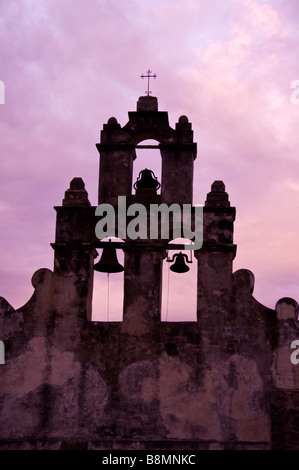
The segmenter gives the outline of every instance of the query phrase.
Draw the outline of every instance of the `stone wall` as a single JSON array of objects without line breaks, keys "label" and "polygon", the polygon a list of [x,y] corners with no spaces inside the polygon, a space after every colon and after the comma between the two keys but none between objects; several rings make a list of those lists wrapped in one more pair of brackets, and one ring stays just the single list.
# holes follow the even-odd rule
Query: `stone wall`
[{"label": "stone wall", "polygon": [[[160,322],[161,268],[168,241],[132,243],[125,239],[124,313],[122,322],[93,322],[91,304],[93,284],[93,266],[99,244],[95,236],[95,207],[91,206],[82,179],[74,178],[65,194],[62,206],[56,207],[57,221],[53,271],[41,268],[32,276],[33,296],[22,308],[15,310],[4,298],[0,298],[0,339],[5,343],[5,364],[0,366],[0,449],[209,449],[299,449],[298,427],[299,399],[299,367],[290,362],[291,342],[298,338],[298,305],[293,299],[281,299],[274,310],[267,309],[253,298],[254,276],[249,270],[232,271],[232,263],[237,251],[232,239],[235,210],[230,204],[223,182],[214,181],[204,207],[204,240],[202,248],[194,254],[197,265],[197,322]],[[175,130],[169,129],[167,114],[158,112],[155,98],[139,99],[137,113],[129,113],[130,122],[122,129],[114,117],[105,125],[99,150],[101,154],[99,201],[115,203],[118,193],[133,201],[131,182],[124,178],[123,167],[130,181],[135,144],[149,136],[160,139],[163,165],[161,201],[174,202],[176,194],[182,203],[191,203],[194,152],[195,146],[190,125],[185,117],[180,118]],[[180,165],[185,169],[184,177],[189,186],[176,191]]]}]

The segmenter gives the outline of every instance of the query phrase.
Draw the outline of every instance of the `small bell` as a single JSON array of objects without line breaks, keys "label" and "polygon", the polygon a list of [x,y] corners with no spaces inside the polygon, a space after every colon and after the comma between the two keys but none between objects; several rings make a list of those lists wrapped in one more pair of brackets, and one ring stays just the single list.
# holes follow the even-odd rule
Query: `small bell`
[{"label": "small bell", "polygon": [[136,194],[141,193],[156,193],[156,191],[160,188],[160,184],[157,179],[152,170],[148,170],[147,168],[140,172],[136,182],[134,184],[134,189],[136,190]]},{"label": "small bell", "polygon": [[118,261],[116,253],[116,249],[112,246],[111,241],[110,239],[109,242],[103,249],[101,259],[95,264],[93,268],[95,271],[107,273],[116,273],[124,271],[124,268]]},{"label": "small bell", "polygon": [[185,258],[188,263],[190,263],[193,261],[189,261],[187,255],[180,252],[180,253],[174,255],[172,259],[168,261],[172,262],[175,258],[175,260],[174,264],[170,267],[170,270],[176,273],[184,273],[189,271],[189,267],[186,265],[185,260]]}]

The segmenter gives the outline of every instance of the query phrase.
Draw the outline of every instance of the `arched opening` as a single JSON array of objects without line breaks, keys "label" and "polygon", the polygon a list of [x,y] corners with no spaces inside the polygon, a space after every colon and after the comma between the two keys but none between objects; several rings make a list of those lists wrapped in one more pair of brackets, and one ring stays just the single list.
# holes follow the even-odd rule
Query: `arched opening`
[{"label": "arched opening", "polygon": [[[162,172],[161,155],[159,148],[143,148],[141,147],[154,146],[159,146],[159,141],[151,139],[146,139],[138,144],[138,146],[135,150],[136,153],[136,157],[133,163],[132,191],[132,194],[136,194],[135,193],[134,185],[137,180],[139,176],[141,171],[147,168],[152,171],[161,185]],[[161,194],[161,188],[157,189],[157,194]]]},{"label": "arched opening", "polygon": [[[168,250],[167,255],[163,262],[162,287],[162,298],[161,321],[168,322],[193,322],[197,321],[197,259],[195,258],[193,250]],[[179,261],[176,255],[180,253],[187,256],[184,259],[185,265],[190,269],[186,272],[180,273],[174,272],[169,268]],[[170,244],[178,244],[182,245],[191,244],[190,240],[183,238],[171,240]],[[171,263],[170,261],[174,256],[174,259]]]},{"label": "arched opening", "polygon": [[[92,321],[105,322],[118,322],[122,321],[123,317],[124,281],[124,272],[117,272],[108,274],[104,272],[99,272],[94,269],[93,297],[92,300]],[[118,248],[116,252],[118,262],[124,267],[124,253],[122,249]],[[100,240],[104,242],[111,240],[111,242],[124,242],[120,239],[115,237],[110,237]],[[102,259],[103,248],[98,250],[99,256],[96,258],[95,263]]]}]

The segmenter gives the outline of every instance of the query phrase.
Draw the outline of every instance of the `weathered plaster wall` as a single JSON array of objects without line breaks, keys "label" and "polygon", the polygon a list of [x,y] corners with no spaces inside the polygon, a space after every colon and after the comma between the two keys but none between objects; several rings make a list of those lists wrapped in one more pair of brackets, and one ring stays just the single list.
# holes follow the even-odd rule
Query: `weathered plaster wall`
[{"label": "weathered plaster wall", "polygon": [[[194,256],[198,267],[198,313],[196,322],[169,323],[160,321],[161,269],[167,241],[158,241],[139,244],[125,243],[124,310],[122,323],[91,322],[91,303],[93,283],[93,265],[98,245],[94,233],[96,219],[81,178],[74,178],[65,194],[61,208],[56,206],[57,220],[53,270],[39,269],[32,277],[34,295],[22,308],[16,310],[0,297],[0,339],[5,343],[6,363],[0,367],[0,448],[87,449],[241,449],[299,448],[298,428],[299,392],[299,369],[290,362],[290,344],[298,335],[298,305],[293,299],[281,299],[273,311],[256,302],[253,296],[254,275],[246,270],[232,271],[232,264],[237,250],[232,240],[235,209],[231,207],[223,182],[215,181],[204,205],[204,245]],[[188,203],[192,201],[192,183],[195,146],[191,126],[185,116],[180,118],[175,130],[169,129],[167,113],[158,113],[156,100],[148,97],[138,101],[137,112],[129,113],[130,121],[123,129],[112,117],[104,127],[101,143],[98,147],[101,153],[99,201],[116,203],[117,195],[124,195],[133,203],[131,174],[135,145],[146,137],[157,138],[162,144],[161,151],[163,162],[161,201]],[[186,185],[178,185],[178,177],[183,174]]]}]

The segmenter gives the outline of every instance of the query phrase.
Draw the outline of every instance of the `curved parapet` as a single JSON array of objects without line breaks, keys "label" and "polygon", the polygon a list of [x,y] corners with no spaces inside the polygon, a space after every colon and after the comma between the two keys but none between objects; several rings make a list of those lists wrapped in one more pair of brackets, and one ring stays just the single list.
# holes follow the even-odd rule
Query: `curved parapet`
[{"label": "curved parapet", "polygon": [[6,313],[10,313],[14,311],[14,309],[4,297],[0,297],[0,316],[2,313],[2,315]]},{"label": "curved parapet", "polygon": [[299,361],[294,360],[296,351],[296,343],[294,343],[297,339],[299,344],[299,323],[298,319],[299,307],[297,302],[291,298],[286,297],[280,299],[276,304],[275,309],[277,320],[277,346],[274,351],[272,369],[273,379],[276,387],[282,389],[295,390],[299,390]]},{"label": "curved parapet", "polygon": [[277,301],[275,308],[277,314],[277,318],[280,320],[286,320],[291,319],[295,321],[298,319],[299,309],[298,302],[293,299],[288,297],[284,297]]},{"label": "curved parapet", "polygon": [[235,288],[252,294],[254,289],[255,280],[255,276],[254,275],[250,270],[244,269],[239,269],[233,273],[233,280]]},{"label": "curved parapet", "polygon": [[[245,307],[248,303],[252,304],[250,308],[255,312],[260,311],[262,316],[266,318],[270,321],[271,327],[274,327],[275,319],[275,310],[271,309],[260,302],[254,295],[255,281],[255,277],[251,270],[245,269],[239,269],[233,273],[232,280],[233,278],[233,290],[237,303],[242,297],[242,302]],[[268,329],[270,328],[269,324]]]},{"label": "curved parapet", "polygon": [[51,291],[50,286],[53,273],[48,269],[39,269],[32,277],[32,284],[34,288],[34,292],[30,298],[22,307],[15,309],[9,304],[5,298],[0,297],[0,340],[4,342],[6,354],[10,358],[19,355],[22,351],[26,350],[27,344],[32,336],[43,334],[46,330],[47,316],[47,310],[51,309],[49,300],[50,300]]},{"label": "curved parapet", "polygon": [[22,311],[16,311],[8,302],[4,297],[0,297],[0,340],[4,342],[5,346],[8,346],[8,344],[17,332],[21,331],[23,324],[23,315]]},{"label": "curved parapet", "polygon": [[44,300],[44,304],[46,299],[44,297],[49,289],[50,289],[53,273],[52,271],[46,268],[41,268],[36,271],[33,275],[31,279],[32,286],[33,286],[35,290],[35,294],[38,295],[42,294]]},{"label": "curved parapet", "polygon": [[287,297],[283,297],[277,302],[275,308],[277,327],[277,343],[273,353],[271,369],[274,388],[272,392],[270,401],[272,428],[272,445],[274,449],[286,449],[290,450],[299,448],[298,429],[299,409],[298,411],[299,395],[299,333],[298,310],[298,303],[294,299]]}]

